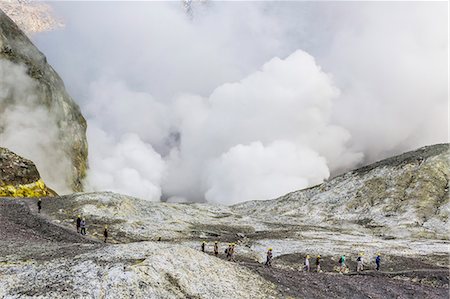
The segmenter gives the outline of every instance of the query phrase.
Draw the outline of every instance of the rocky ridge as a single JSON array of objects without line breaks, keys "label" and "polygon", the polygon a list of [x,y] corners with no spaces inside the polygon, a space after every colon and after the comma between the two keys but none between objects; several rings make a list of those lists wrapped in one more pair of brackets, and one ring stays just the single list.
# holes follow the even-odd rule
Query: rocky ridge
[{"label": "rocky ridge", "polygon": [[293,192],[275,200],[247,202],[233,207],[239,213],[262,219],[267,218],[277,219],[277,222],[289,224],[319,225],[327,227],[344,226],[364,233],[369,232],[374,235],[385,238],[412,237],[423,237],[448,239],[448,216],[450,212],[449,193],[449,178],[450,174],[449,149],[449,144],[441,144],[426,147],[369,165],[342,175],[320,185],[304,190]]},{"label": "rocky ridge", "polygon": [[0,10],[2,10],[28,35],[40,32],[54,30],[63,26],[62,21],[55,18],[52,13],[51,7],[47,4],[39,2],[24,0],[2,0],[0,3]]}]

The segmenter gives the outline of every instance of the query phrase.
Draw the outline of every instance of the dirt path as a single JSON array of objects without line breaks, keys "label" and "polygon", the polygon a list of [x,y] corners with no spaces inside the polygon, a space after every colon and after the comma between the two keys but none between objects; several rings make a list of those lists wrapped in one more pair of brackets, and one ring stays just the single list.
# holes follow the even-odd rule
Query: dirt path
[{"label": "dirt path", "polygon": [[[448,283],[449,269],[417,269],[394,272],[388,272],[364,271],[360,274],[354,273],[346,274],[342,274],[334,272],[325,272],[321,273],[311,272],[303,272],[274,266],[268,267],[256,261],[236,256],[236,263],[251,270],[276,285],[284,298],[371,298],[373,299],[378,298],[382,299],[389,298],[419,298],[423,299],[428,298],[448,298]],[[439,287],[423,284],[406,279],[397,279],[396,277],[401,275],[402,277],[415,276],[418,272],[428,279],[442,279],[441,283]],[[222,253],[218,258],[225,259],[225,257]]]},{"label": "dirt path", "polygon": [[[275,258],[273,267],[267,267],[253,260],[237,256],[236,261],[240,266],[245,267],[269,281],[275,284],[284,298],[411,298],[448,298],[448,284],[449,270],[441,268],[425,268],[426,262],[409,258],[403,260],[396,259],[407,267],[416,267],[410,270],[394,267],[400,271],[376,271],[368,270],[361,273],[340,274],[332,271],[332,265],[336,263],[328,256],[323,259],[325,272],[321,273],[296,271],[291,269],[299,267],[289,267],[300,260],[302,252]],[[29,259],[42,260],[49,260],[62,257],[69,257],[105,246],[102,242],[94,238],[84,237],[77,234],[74,228],[55,223],[54,219],[45,212],[45,205],[41,214],[37,214],[36,200],[30,199],[14,199],[2,198],[0,202],[0,227],[4,228],[0,240],[0,261],[8,261]],[[219,258],[226,259],[222,253]]]},{"label": "dirt path", "polygon": [[0,241],[0,259],[13,260],[33,259],[38,260],[43,260],[52,259],[58,257],[73,256],[82,252],[100,247],[102,243],[92,238],[86,238],[78,234],[73,230],[61,225],[55,224],[43,214],[37,214],[37,210],[30,209],[28,199],[22,200],[7,198],[1,198],[0,203],[0,226],[2,230]]},{"label": "dirt path", "polygon": [[[291,296],[297,298],[446,298],[448,295],[448,288],[438,288],[424,285],[417,283],[390,278],[390,274],[379,273],[375,276],[369,275],[353,275],[344,275],[337,273],[320,273],[308,272],[310,273],[264,266],[258,263],[252,263],[246,262],[242,264],[271,282],[277,284],[283,294],[287,297]],[[448,275],[448,271],[443,270],[439,271],[434,269],[433,271],[442,275]],[[430,276],[431,273],[424,270],[423,272]]]}]

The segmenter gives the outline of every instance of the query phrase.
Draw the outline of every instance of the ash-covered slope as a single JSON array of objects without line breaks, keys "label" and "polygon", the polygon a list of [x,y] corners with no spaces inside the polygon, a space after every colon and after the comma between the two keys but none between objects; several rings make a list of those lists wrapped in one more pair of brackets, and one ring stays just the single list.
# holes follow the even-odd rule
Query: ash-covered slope
[{"label": "ash-covered slope", "polygon": [[[206,204],[155,203],[109,192],[83,193],[43,199],[41,215],[36,214],[35,199],[10,199],[1,206],[0,215],[6,222],[0,225],[19,233],[10,235],[0,248],[0,297],[89,298],[406,298],[442,298],[447,295],[449,278],[448,255],[450,244],[446,235],[448,200],[448,145],[435,145],[383,161],[345,174],[319,186],[306,190],[294,192],[276,200],[250,202],[230,207]],[[351,271],[356,267],[356,258],[360,252],[364,252],[366,271],[358,275],[339,275],[335,270],[340,255],[345,254]],[[321,255],[323,273],[306,273],[301,271],[305,254],[312,256]],[[86,218],[88,238],[79,238],[75,231],[75,216],[80,213]],[[229,242],[236,242],[236,261],[226,261],[224,250]],[[269,247],[273,248],[274,258],[272,269],[264,266],[265,254]],[[375,253],[382,253],[382,272],[373,271]],[[95,238],[102,240],[103,225],[108,225],[109,239],[107,244],[95,242]],[[219,257],[212,256],[212,243],[219,240]],[[200,252],[200,243],[207,241],[206,253]],[[41,224],[37,230],[26,225],[30,222]],[[54,228],[56,235],[41,231]],[[10,209],[5,206],[12,205],[16,209]],[[421,224],[414,223],[421,218]]]},{"label": "ash-covered slope", "polygon": [[[0,225],[3,231],[0,241],[0,298],[181,298],[281,298],[275,285],[246,268],[200,252],[185,246],[168,242],[140,242],[110,245],[90,237],[95,228],[89,225],[92,219],[88,217],[88,237],[81,236],[71,227],[59,225],[57,220],[49,218],[44,214],[36,214],[34,205],[35,201],[24,199],[0,198]],[[48,199],[43,209],[50,209],[49,203],[54,199]]]},{"label": "ash-covered slope", "polygon": [[[281,242],[274,254],[294,253],[299,247],[308,247],[314,250],[331,252],[342,249],[356,251],[366,246],[373,253],[379,248],[390,246],[392,251],[413,254],[436,252],[443,253],[448,249],[448,216],[449,212],[448,185],[449,165],[447,144],[427,147],[379,162],[345,174],[316,187],[295,192],[274,200],[248,202],[231,207],[207,204],[180,204],[151,202],[113,193],[81,193],[60,197],[56,200],[44,201],[44,209],[50,217],[68,225],[73,225],[75,215],[81,213],[90,219],[91,233],[101,235],[102,226],[108,224],[115,233],[112,237],[116,242],[128,242],[146,240],[155,240],[159,237],[174,241],[212,239],[227,241],[245,240],[252,249],[249,254],[260,258],[265,246]],[[283,241],[286,237],[294,240],[289,245]],[[356,240],[361,246],[354,246]]]},{"label": "ash-covered slope", "polygon": [[63,81],[47,62],[45,57],[11,19],[0,9],[0,140],[3,146],[15,152],[32,160],[37,166],[42,176],[48,184],[58,192],[81,191],[82,187],[81,181],[86,171],[87,159],[86,122],[77,105],[66,92]]},{"label": "ash-covered slope", "polygon": [[43,298],[280,298],[275,286],[249,270],[183,246],[171,244],[148,242],[114,245],[93,251],[41,262],[18,262],[0,267],[0,297],[15,296],[29,297],[36,296]]},{"label": "ash-covered slope", "polygon": [[449,195],[448,191],[450,170],[449,153],[449,144],[439,144],[428,146],[360,168],[342,175],[320,185],[304,190],[293,192],[275,200],[246,202],[232,207],[235,212],[265,221],[292,224],[312,225],[360,231],[385,238],[405,237],[410,238],[448,238],[448,216],[450,212]]}]

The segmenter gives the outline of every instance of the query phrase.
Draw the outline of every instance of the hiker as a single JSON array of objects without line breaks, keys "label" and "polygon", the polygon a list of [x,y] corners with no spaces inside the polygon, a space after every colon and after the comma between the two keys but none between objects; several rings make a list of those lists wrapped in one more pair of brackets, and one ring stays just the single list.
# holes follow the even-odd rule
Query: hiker
[{"label": "hiker", "polygon": [[230,243],[229,246],[226,251],[227,256],[227,260],[230,261],[234,261],[234,255],[235,247],[235,243]]},{"label": "hiker", "polygon": [[302,270],[309,272],[310,270],[310,265],[309,260],[310,256],[308,255],[305,256],[304,265],[304,269]]},{"label": "hiker", "polygon": [[77,233],[80,233],[80,228],[82,219],[81,221],[81,215],[78,215],[76,221],[76,225]]},{"label": "hiker", "polygon": [[267,257],[265,265],[269,267],[273,266],[272,265],[271,263],[272,263],[273,254],[272,252],[272,248],[269,248],[267,252]]},{"label": "hiker", "polygon": [[83,218],[80,223],[80,227],[81,229],[80,233],[83,235],[86,235],[86,223],[85,218]]},{"label": "hiker", "polygon": [[235,245],[237,244],[233,243],[232,242],[231,253],[231,261],[235,261],[234,257],[235,251]]},{"label": "hiker", "polygon": [[380,264],[381,260],[380,253],[377,253],[376,260],[375,259],[376,265],[376,270],[379,271],[380,269]]},{"label": "hiker", "polygon": [[217,258],[219,252],[218,243],[218,241],[215,241],[214,246],[214,254]]},{"label": "hiker", "polygon": [[357,259],[357,266],[356,271],[359,272],[363,271],[363,253],[359,253],[359,255]]},{"label": "hiker", "polygon": [[40,198],[39,197],[37,204],[38,209],[38,213],[42,212],[41,211],[42,206],[42,202]]},{"label": "hiker", "polygon": [[316,259],[316,268],[318,273],[321,272],[320,265],[321,261],[321,257],[319,254]]},{"label": "hiker", "polygon": [[345,263],[345,255],[342,255],[339,260],[340,270],[340,272],[343,272],[346,266]]},{"label": "hiker", "polygon": [[103,234],[104,236],[104,243],[108,242],[107,241],[108,235],[107,225],[105,225]]},{"label": "hiker", "polygon": [[225,251],[227,259],[228,260],[230,261],[231,259],[231,249],[232,245],[230,242],[228,245],[228,248],[225,249]]},{"label": "hiker", "polygon": [[207,242],[203,241],[201,247],[201,251],[204,252],[205,252],[205,247],[206,243]]}]

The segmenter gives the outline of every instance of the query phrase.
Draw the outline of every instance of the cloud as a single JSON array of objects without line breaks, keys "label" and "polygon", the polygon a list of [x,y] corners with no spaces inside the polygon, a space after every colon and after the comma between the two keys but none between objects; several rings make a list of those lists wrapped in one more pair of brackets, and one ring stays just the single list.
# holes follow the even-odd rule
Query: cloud
[{"label": "cloud", "polygon": [[[208,200],[227,203],[251,199],[262,199],[284,194],[290,185],[294,190],[319,183],[330,175],[326,160],[333,160],[339,156],[339,163],[354,164],[361,160],[362,155],[345,148],[350,135],[344,128],[330,125],[329,120],[332,109],[332,100],[338,97],[339,93],[329,76],[321,71],[311,55],[299,50],[285,59],[274,58],[262,66],[261,70],[254,73],[238,82],[225,84],[214,90],[209,98],[181,97],[177,104],[181,138],[180,149],[169,157],[169,171],[164,188],[169,195],[184,195],[192,185],[201,186],[197,198],[205,192]],[[274,180],[270,188],[260,188],[270,180]],[[188,182],[186,186],[177,184],[179,181]],[[185,112],[193,109],[197,113]],[[287,169],[287,165],[298,170]],[[340,165],[335,161],[331,165]],[[274,167],[275,163],[279,163],[279,167]],[[264,158],[270,159],[263,163]],[[236,176],[239,172],[243,177]]]},{"label": "cloud", "polygon": [[[65,30],[36,35],[35,40],[65,81],[71,93],[78,101],[89,123],[90,165],[88,180],[94,190],[107,189],[142,196],[154,200],[161,194],[163,199],[231,203],[249,199],[274,197],[288,191],[318,183],[325,178],[367,163],[425,145],[448,141],[448,98],[447,89],[448,41],[446,3],[334,2],[208,2],[193,2],[192,17],[186,15],[183,5],[177,2],[91,3],[87,2],[51,3],[66,23]],[[126,151],[137,152],[140,163],[135,163]]]},{"label": "cloud", "polygon": [[376,3],[355,4],[344,7],[335,6],[335,13],[342,18],[330,20],[335,26],[335,32],[329,46],[329,52],[320,60],[333,75],[341,91],[341,95],[333,112],[333,121],[349,130],[355,150],[365,152],[365,164],[424,145],[448,141],[448,30],[447,26],[448,14],[442,11],[444,3],[418,3],[411,5],[384,2]]},{"label": "cloud", "polygon": [[207,201],[214,202],[232,204],[247,200],[269,199],[278,197],[292,191],[321,183],[323,179],[329,177],[329,170],[325,159],[309,148],[302,148],[288,141],[276,141],[265,147],[261,142],[254,142],[248,145],[236,145],[211,164],[205,175],[209,187],[205,194]]},{"label": "cloud", "polygon": [[95,191],[111,191],[126,194],[147,200],[154,201],[160,200],[161,194],[160,184],[165,171],[165,165],[160,155],[148,144],[143,142],[137,134],[127,134],[122,136],[119,140],[115,140],[93,124],[88,131],[88,137],[91,143],[90,152],[90,168],[87,175],[87,184],[86,188]]},{"label": "cloud", "polygon": [[61,193],[70,192],[71,170],[72,163],[60,146],[60,142],[57,119],[39,100],[36,95],[38,88],[38,83],[27,75],[25,66],[16,64],[6,60],[0,59],[0,140],[0,146],[5,147],[24,157],[33,161],[45,182],[52,188]]}]

